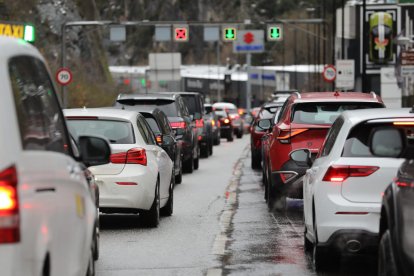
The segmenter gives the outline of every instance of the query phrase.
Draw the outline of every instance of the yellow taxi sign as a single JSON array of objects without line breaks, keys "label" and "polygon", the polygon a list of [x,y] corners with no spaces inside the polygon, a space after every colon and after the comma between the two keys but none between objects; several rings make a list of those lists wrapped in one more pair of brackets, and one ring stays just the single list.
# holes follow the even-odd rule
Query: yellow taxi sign
[{"label": "yellow taxi sign", "polygon": [[0,36],[5,36],[17,38],[22,39],[28,42],[34,42],[35,38],[35,30],[33,26],[31,25],[21,23],[0,21]]}]

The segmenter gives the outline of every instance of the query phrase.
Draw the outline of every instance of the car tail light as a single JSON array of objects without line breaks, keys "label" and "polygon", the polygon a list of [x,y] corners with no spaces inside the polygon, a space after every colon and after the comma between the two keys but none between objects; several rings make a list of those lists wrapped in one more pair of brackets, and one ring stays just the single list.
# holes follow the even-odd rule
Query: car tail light
[{"label": "car tail light", "polygon": [[335,182],[341,182],[345,181],[348,177],[365,177],[370,175],[379,169],[379,167],[375,166],[354,166],[350,165],[352,166],[333,166],[329,167],[323,179],[323,181]]},{"label": "car tail light", "polygon": [[283,183],[287,183],[288,182],[292,179],[297,175],[297,173],[291,172],[284,172],[286,173],[281,173],[279,174],[281,179]]},{"label": "car tail light", "polygon": [[291,138],[308,130],[309,129],[294,129],[290,130],[282,130],[277,138],[277,141],[278,139],[280,143],[285,144],[289,144],[291,139]]},{"label": "car tail light", "polygon": [[214,125],[216,124],[214,120],[212,120],[211,123],[212,126],[216,126]]},{"label": "car tail light", "polygon": [[231,121],[227,118],[226,117],[223,121],[224,124],[229,124]]},{"label": "car tail light", "polygon": [[111,155],[110,159],[111,163],[116,164],[137,164],[145,166],[147,165],[147,158],[145,149],[141,148],[135,148],[131,149],[126,152],[116,153]]},{"label": "car tail light", "polygon": [[414,122],[404,121],[400,122],[393,122],[393,125],[400,126],[413,126],[414,124]]},{"label": "car tail light", "polygon": [[171,128],[176,129],[180,128],[182,129],[186,128],[186,122],[170,122],[170,124]]},{"label": "car tail light", "polygon": [[204,123],[203,119],[198,119],[200,120],[196,120],[196,127],[199,128],[203,128],[204,124]]},{"label": "car tail light", "polygon": [[19,205],[17,191],[17,172],[14,166],[13,166],[6,169],[0,173],[0,243],[15,243],[20,241],[20,233],[19,210]]}]

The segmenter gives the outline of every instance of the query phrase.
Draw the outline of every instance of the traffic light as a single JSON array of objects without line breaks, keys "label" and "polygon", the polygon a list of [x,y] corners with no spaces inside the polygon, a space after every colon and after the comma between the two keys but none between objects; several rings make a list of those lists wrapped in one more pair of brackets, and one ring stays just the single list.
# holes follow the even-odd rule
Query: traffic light
[{"label": "traffic light", "polygon": [[223,40],[226,41],[233,41],[237,39],[237,29],[234,27],[227,27],[223,28]]},{"label": "traffic light", "polygon": [[268,26],[267,27],[267,37],[268,41],[279,41],[283,40],[283,30],[282,26],[278,25],[270,25]]},{"label": "traffic light", "polygon": [[174,25],[173,29],[173,33],[174,39],[176,42],[187,42],[189,39],[189,30],[188,25]]}]

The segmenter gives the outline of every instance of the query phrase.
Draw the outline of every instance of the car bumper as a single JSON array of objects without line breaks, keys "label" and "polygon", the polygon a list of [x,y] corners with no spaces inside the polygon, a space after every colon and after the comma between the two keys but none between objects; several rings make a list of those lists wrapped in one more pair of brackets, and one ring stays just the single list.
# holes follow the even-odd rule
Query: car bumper
[{"label": "car bumper", "polygon": [[[130,170],[130,173],[125,173],[125,168],[123,173],[118,175],[96,175],[97,182],[100,190],[100,196],[99,203],[100,211],[104,212],[108,209],[114,208],[137,209],[149,210],[152,204],[154,197],[154,193],[156,181],[156,175],[154,175],[147,170]],[[122,183],[137,183],[137,185],[121,185],[116,183]]]},{"label": "car bumper", "polygon": [[232,133],[233,129],[232,127],[228,126],[222,126],[220,129],[220,133],[222,138],[226,138]]},{"label": "car bumper", "polygon": [[339,230],[334,232],[326,242],[322,242],[318,243],[318,247],[322,247],[328,249],[333,250],[338,253],[342,254],[346,253],[353,254],[371,254],[377,251],[379,242],[378,233],[374,233],[367,231],[359,229],[348,229],[346,230]]},{"label": "car bumper", "polygon": [[[302,181],[303,177],[306,173],[307,167],[301,167],[297,165],[292,161],[288,161],[282,166],[281,170],[272,172],[272,188],[276,194],[281,194],[293,198],[303,198],[303,183]],[[290,174],[293,176],[286,178],[286,177],[282,180],[281,174]]]}]

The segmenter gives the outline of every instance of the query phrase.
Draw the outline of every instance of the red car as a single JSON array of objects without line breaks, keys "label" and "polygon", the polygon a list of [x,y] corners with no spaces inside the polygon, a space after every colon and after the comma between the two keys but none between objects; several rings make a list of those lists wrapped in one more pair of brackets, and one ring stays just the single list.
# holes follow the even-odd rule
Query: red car
[{"label": "red car", "polygon": [[251,148],[251,165],[252,169],[261,169],[262,153],[262,144],[261,140],[266,131],[268,131],[258,126],[259,121],[265,119],[269,119],[273,118],[275,113],[283,106],[283,102],[268,102],[263,105],[252,123],[251,128],[251,144],[250,142]]},{"label": "red car", "polygon": [[266,194],[269,210],[280,210],[285,208],[286,204],[286,197],[297,198],[302,198],[302,177],[306,171],[306,166],[301,166],[290,160],[289,155],[294,150],[302,148],[309,148],[315,157],[324,140],[327,133],[332,124],[340,113],[346,110],[362,109],[369,108],[381,108],[385,107],[381,98],[373,92],[369,93],[349,92],[315,92],[311,93],[294,93],[288,98],[281,111],[277,122],[272,128],[271,132],[268,137],[266,159],[266,171],[267,189]]}]

